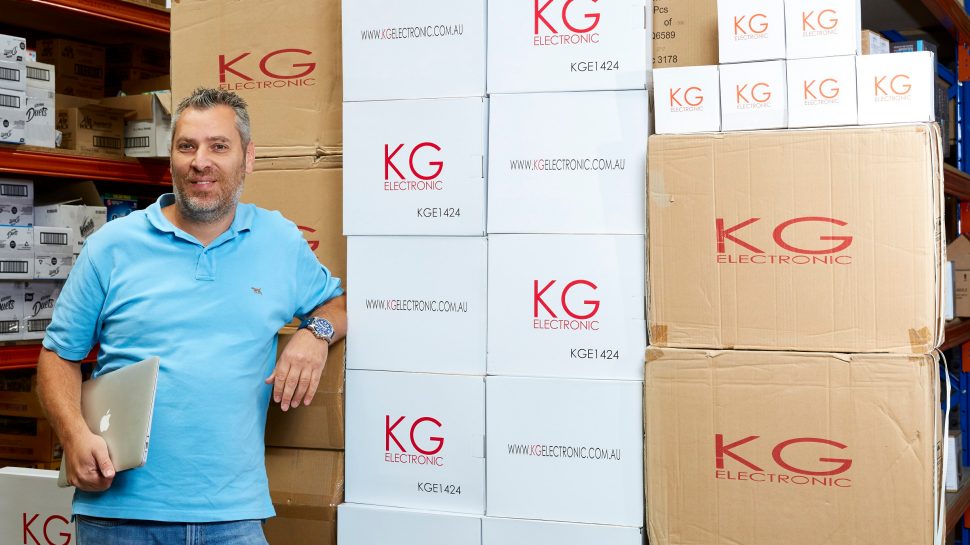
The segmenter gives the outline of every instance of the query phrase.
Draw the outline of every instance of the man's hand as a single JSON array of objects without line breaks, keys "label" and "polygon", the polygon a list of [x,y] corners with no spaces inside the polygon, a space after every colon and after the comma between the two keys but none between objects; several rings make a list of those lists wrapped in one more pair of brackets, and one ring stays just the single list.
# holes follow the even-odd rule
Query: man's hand
[{"label": "man's hand", "polygon": [[327,360],[329,345],[326,341],[317,338],[309,331],[303,329],[296,332],[283,350],[273,372],[266,380],[266,384],[274,384],[273,397],[283,411],[299,406],[301,401],[306,405],[310,404],[315,394]]},{"label": "man's hand", "polygon": [[83,491],[98,492],[106,490],[111,486],[115,474],[115,470],[109,456],[107,447],[103,438],[91,432],[79,434],[70,443],[64,445],[64,457],[67,464],[67,477],[68,483]]}]

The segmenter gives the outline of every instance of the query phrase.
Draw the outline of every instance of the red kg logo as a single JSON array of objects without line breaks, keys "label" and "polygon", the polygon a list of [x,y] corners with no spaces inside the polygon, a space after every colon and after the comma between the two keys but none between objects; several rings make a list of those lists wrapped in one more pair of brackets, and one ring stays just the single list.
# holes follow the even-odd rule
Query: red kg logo
[{"label": "red kg logo", "polygon": [[[424,416],[414,420],[409,427],[405,423],[405,429],[408,429],[408,434],[406,439],[410,449],[426,456],[432,456],[438,454],[442,449],[445,441],[442,436],[431,435],[442,428],[442,422],[430,416]],[[400,453],[408,453],[409,451],[396,435],[396,428],[406,420],[407,416],[401,416],[392,421],[390,415],[386,415],[385,430],[385,448],[386,452],[392,452],[392,443]]]},{"label": "red kg logo", "polygon": [[[597,314],[600,307],[600,301],[593,299],[585,299],[581,302],[586,306],[582,309],[572,308],[569,302],[570,291],[574,289],[583,289],[595,292],[598,288],[592,281],[579,279],[569,282],[562,289],[557,300],[560,304],[561,311],[570,317],[577,320],[589,320]],[[539,308],[543,308],[550,318],[559,318],[556,313],[543,298],[549,290],[556,286],[557,280],[548,281],[540,290],[540,280],[534,280],[533,301],[533,318],[539,318],[540,313]]]},{"label": "red kg logo", "polygon": [[[229,90],[246,90],[266,88],[276,88],[315,85],[315,78],[309,77],[315,70],[317,63],[309,61],[313,56],[312,51],[296,48],[289,48],[271,51],[258,58],[251,57],[252,52],[245,52],[231,57],[221,53],[218,58],[220,87]],[[239,81],[231,82],[229,77],[233,77]]]},{"label": "red kg logo", "polygon": [[[420,143],[413,147],[407,155],[407,166],[411,174],[421,180],[427,181],[435,179],[441,174],[443,167],[443,161],[434,161],[428,160],[424,163],[416,163],[416,158],[420,155],[426,156],[443,150],[440,146],[432,142],[425,141]],[[391,145],[385,144],[384,148],[384,161],[385,181],[389,180],[392,172],[401,180],[405,180],[405,176],[395,163],[396,156],[406,146],[402,143],[392,149]]]},{"label": "red kg logo", "polygon": [[[534,0],[534,34],[540,34],[540,26],[545,27],[545,30],[557,35],[559,31],[553,23],[561,22],[565,29],[576,34],[582,34],[591,32],[596,28],[600,20],[601,14],[597,12],[588,11],[582,14],[580,8],[570,8],[576,0],[566,0],[558,14],[558,22],[556,17],[544,13],[555,0],[547,0],[540,5],[540,0]],[[587,3],[594,4],[599,0],[589,0]],[[550,22],[549,17],[553,17],[553,22]]]},{"label": "red kg logo", "polygon": [[808,11],[802,13],[802,28],[803,32],[810,32],[820,30],[832,30],[838,26],[839,19],[837,17],[837,12],[832,9],[824,9],[817,11]]},{"label": "red kg logo", "polygon": [[[846,472],[851,468],[853,461],[847,458],[839,458],[819,457],[818,461],[824,464],[831,464],[826,467],[801,467],[785,457],[785,451],[798,445],[823,445],[833,447],[842,450],[847,449],[847,445],[827,439],[808,437],[787,439],[771,447],[770,457],[780,468],[799,475],[821,477],[838,475]],[[753,435],[728,443],[722,434],[715,434],[715,462],[717,470],[725,470],[726,460],[731,459],[754,472],[765,472],[764,468],[751,460],[759,458],[751,453],[756,451],[754,443],[761,436]],[[739,452],[741,447],[750,444],[743,455]]]},{"label": "red kg logo", "polygon": [[755,13],[757,14],[736,16],[733,17],[733,28],[735,36],[758,35],[764,34],[769,28],[769,24],[767,15],[762,13]]},{"label": "red kg logo", "polygon": [[[819,224],[830,224],[842,227],[848,226],[846,222],[837,219],[825,217],[798,217],[778,224],[772,231],[772,240],[781,248],[793,253],[815,255],[840,253],[852,244],[853,237],[849,236],[818,236],[819,241],[837,241],[838,243],[830,247],[814,248],[805,248],[797,246],[785,239],[786,230],[795,225],[804,223]],[[758,222],[761,218],[752,218],[729,227],[725,223],[724,218],[716,218],[716,229],[717,253],[722,254],[726,252],[726,242],[729,241],[755,254],[765,254],[764,250],[740,238],[739,231]]]}]

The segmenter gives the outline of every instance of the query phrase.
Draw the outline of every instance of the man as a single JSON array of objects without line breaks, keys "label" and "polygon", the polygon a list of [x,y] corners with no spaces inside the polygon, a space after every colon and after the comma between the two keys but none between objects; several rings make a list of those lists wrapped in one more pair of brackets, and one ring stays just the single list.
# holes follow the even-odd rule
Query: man
[{"label": "man", "polygon": [[[245,102],[232,92],[199,88],[178,106],[174,120],[171,160],[174,194],[166,194],[147,209],[109,223],[88,239],[58,300],[38,365],[39,393],[46,412],[63,445],[69,482],[77,487],[74,504],[78,542],[104,545],[136,543],[265,544],[260,521],[273,515],[264,466],[264,430],[270,394],[283,410],[311,402],[326,361],[329,344],[343,337],[346,330],[346,305],[340,283],[319,263],[294,225],[277,213],[238,203],[246,173],[252,172],[255,154]],[[157,354],[161,360],[147,465],[115,474],[104,441],[87,428],[80,414],[80,370],[77,364],[97,342],[100,346],[95,377]],[[294,317],[307,317],[275,363],[276,331]]]}]

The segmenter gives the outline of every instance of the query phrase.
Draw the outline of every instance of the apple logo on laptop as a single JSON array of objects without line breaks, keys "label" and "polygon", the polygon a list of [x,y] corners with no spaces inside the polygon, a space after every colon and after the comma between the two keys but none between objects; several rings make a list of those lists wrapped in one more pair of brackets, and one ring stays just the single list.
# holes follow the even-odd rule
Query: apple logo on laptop
[{"label": "apple logo on laptop", "polygon": [[111,413],[110,415],[110,408],[105,415],[101,418],[99,427],[100,429],[100,433],[104,433],[109,429],[110,423],[109,424]]}]

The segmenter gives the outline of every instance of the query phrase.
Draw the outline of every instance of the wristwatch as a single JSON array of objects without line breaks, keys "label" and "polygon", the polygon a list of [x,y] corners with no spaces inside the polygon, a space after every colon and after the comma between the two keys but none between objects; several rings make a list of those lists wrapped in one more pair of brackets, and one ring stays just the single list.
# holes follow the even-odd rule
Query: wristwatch
[{"label": "wristwatch", "polygon": [[299,329],[307,329],[317,338],[325,341],[329,344],[331,344],[335,333],[332,324],[327,320],[323,318],[311,316],[302,320],[299,326]]}]

